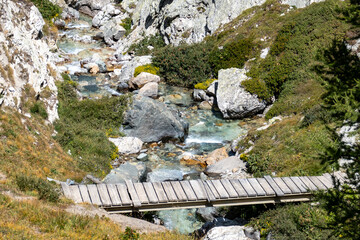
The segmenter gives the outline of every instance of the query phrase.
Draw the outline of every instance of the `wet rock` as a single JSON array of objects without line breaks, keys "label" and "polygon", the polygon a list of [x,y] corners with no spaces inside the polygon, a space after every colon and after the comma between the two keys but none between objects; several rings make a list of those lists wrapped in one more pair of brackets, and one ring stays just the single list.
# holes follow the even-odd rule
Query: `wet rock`
[{"label": "wet rock", "polygon": [[138,155],[137,159],[143,161],[147,159],[148,155],[145,153],[140,153],[142,154]]},{"label": "wet rock", "polygon": [[212,108],[212,103],[211,105],[208,101],[204,101],[200,103],[199,108],[199,109],[206,110],[211,110]]},{"label": "wet rock", "polygon": [[264,110],[266,106],[266,102],[258,99],[257,95],[253,95],[248,92],[242,87],[241,82],[247,79],[246,72],[247,71],[243,69],[232,68],[228,69],[223,69],[219,71],[218,88],[216,94],[217,104],[224,118],[242,118],[248,116],[252,116]]},{"label": "wet rock", "polygon": [[99,66],[95,63],[87,63],[89,64],[85,64],[84,67],[85,68],[92,74],[96,74],[100,72]]},{"label": "wet rock", "polygon": [[179,181],[183,180],[183,174],[182,172],[178,170],[161,169],[157,169],[153,171],[148,173],[147,176],[147,182],[155,182],[174,181]]},{"label": "wet rock", "polygon": [[125,180],[130,180],[134,182],[140,182],[141,179],[143,179],[146,171],[146,165],[142,162],[138,162],[134,163],[126,162],[119,167],[115,169],[111,170],[111,171],[103,180],[104,183],[114,183],[112,184],[121,183],[125,183]]},{"label": "wet rock", "polygon": [[158,96],[158,83],[154,82],[150,82],[146,84],[140,89],[138,94],[142,96],[148,97],[155,98]]},{"label": "wet rock", "polygon": [[180,160],[180,164],[188,166],[199,166],[203,168],[207,167],[206,166],[205,162],[201,161],[191,157],[192,156],[188,156],[187,155],[183,156]]},{"label": "wet rock", "polygon": [[116,146],[118,148],[118,152],[122,154],[132,154],[140,152],[141,148],[142,150],[143,143],[139,138],[133,137],[122,137],[120,138],[109,138],[109,141],[113,142]]},{"label": "wet rock", "polygon": [[129,86],[134,89],[138,89],[143,87],[145,84],[150,83],[159,83],[160,81],[160,77],[156,75],[149,73],[145,72],[141,72],[139,75],[133,78],[129,81]]},{"label": "wet rock", "polygon": [[246,164],[241,160],[237,157],[232,156],[234,157],[229,157],[221,160],[209,166],[205,169],[205,173],[209,176],[214,177],[218,177],[222,175],[222,174],[226,174],[233,171],[233,169],[241,170],[245,170],[246,168]]},{"label": "wet rock", "polygon": [[207,156],[205,160],[207,165],[211,165],[221,160],[229,157],[227,150],[225,147],[223,147],[218,149],[217,149],[213,151]]},{"label": "wet rock", "polygon": [[146,142],[151,142],[166,141],[172,139],[178,139],[183,140],[186,136],[188,132],[189,124],[182,119],[179,112],[166,106],[164,103],[159,102],[147,97],[138,96],[133,97],[133,102],[129,110],[125,113],[124,124],[124,128],[123,132],[128,136],[137,137]]}]

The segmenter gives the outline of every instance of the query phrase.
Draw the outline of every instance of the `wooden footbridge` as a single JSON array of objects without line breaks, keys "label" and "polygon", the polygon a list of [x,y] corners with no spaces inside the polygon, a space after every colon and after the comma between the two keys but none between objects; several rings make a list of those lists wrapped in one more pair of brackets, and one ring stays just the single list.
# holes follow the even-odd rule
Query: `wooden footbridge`
[{"label": "wooden footbridge", "polygon": [[[126,180],[125,184],[112,184],[68,185],[64,183],[61,184],[65,196],[77,203],[87,203],[97,205],[112,213],[123,213],[135,211],[154,211],[167,209],[188,208],[194,208],[216,206],[227,206],[293,202],[306,201],[310,201],[312,196],[312,191],[322,190],[326,190],[334,187],[332,176],[328,173],[321,176],[285,177],[274,177],[266,176],[262,178],[207,180],[194,180],[134,183]],[[340,181],[340,183],[344,183],[346,175],[340,172],[335,172],[333,176]]]}]

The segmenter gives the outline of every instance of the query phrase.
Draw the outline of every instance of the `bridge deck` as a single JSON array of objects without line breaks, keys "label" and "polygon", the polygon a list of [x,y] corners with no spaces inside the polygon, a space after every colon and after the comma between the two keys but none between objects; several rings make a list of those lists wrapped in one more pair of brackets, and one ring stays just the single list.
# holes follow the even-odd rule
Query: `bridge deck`
[{"label": "bridge deck", "polygon": [[[326,190],[334,187],[331,174],[325,174],[321,176],[285,177],[274,177],[266,176],[262,178],[208,180],[204,181],[200,180],[171,181],[167,182],[154,182],[134,183],[126,180],[125,184],[112,184],[68,185],[62,182],[62,188],[65,196],[77,203],[87,203],[101,206],[108,211],[114,213],[122,213],[136,211],[152,211],[164,209],[189,208],[194,208],[212,206],[227,206],[290,202],[303,201],[310,201],[312,195],[311,191]],[[333,175],[342,183],[346,177],[344,173],[337,172]]]}]

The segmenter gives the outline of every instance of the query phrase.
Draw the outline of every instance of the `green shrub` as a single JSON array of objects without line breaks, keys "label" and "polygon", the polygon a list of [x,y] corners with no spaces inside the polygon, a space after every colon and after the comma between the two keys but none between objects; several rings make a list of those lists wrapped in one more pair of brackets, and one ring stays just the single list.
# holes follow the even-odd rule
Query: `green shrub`
[{"label": "green shrub", "polygon": [[152,54],[150,53],[154,52],[147,47],[150,46],[154,47],[154,50],[161,48],[166,46],[164,41],[161,35],[159,34],[155,34],[157,35],[154,35],[146,37],[139,42],[137,43],[132,44],[129,49],[129,51],[134,51],[136,55],[140,56],[147,55]]},{"label": "green shrub", "polygon": [[338,239],[338,236],[333,236],[332,231],[328,229],[327,220],[329,217],[324,209],[304,203],[299,205],[289,205],[277,207],[276,209],[270,210],[263,213],[258,218],[254,218],[250,221],[249,225],[253,226],[260,231],[261,235],[265,237],[271,232],[273,238],[278,239],[291,239],[298,240],[307,239],[311,240],[320,239]]},{"label": "green shrub", "polygon": [[60,7],[58,5],[54,4],[48,0],[31,0],[37,8],[38,8],[44,19],[49,20],[49,21],[55,17],[59,16],[60,15],[62,11]]},{"label": "green shrub", "polygon": [[126,227],[125,232],[121,237],[121,240],[138,240],[140,238],[139,233],[138,233],[134,230],[128,227]]},{"label": "green shrub", "polygon": [[131,18],[128,17],[128,18],[123,19],[121,24],[120,24],[126,31],[125,35],[127,36],[128,35],[131,33],[132,22]]},{"label": "green shrub", "polygon": [[55,186],[51,183],[42,179],[28,176],[18,175],[15,180],[17,185],[21,191],[32,191],[36,190],[38,192],[39,198],[39,199],[43,199],[52,202],[57,202],[59,199],[59,193]]},{"label": "green shrub", "polygon": [[33,114],[37,114],[43,118],[43,119],[47,119],[48,115],[48,114],[45,108],[44,107],[43,103],[39,102],[35,102],[33,106],[30,108],[30,112]]},{"label": "green shrub", "polygon": [[138,76],[141,72],[145,72],[150,73],[156,75],[158,75],[159,71],[159,68],[152,65],[152,64],[148,64],[146,65],[140,66],[136,68],[135,69],[134,73],[134,77]]},{"label": "green shrub", "polygon": [[204,82],[199,83],[194,86],[194,88],[199,89],[205,90],[217,79],[209,79]]},{"label": "green shrub", "polygon": [[207,43],[200,43],[196,44],[190,45],[185,44],[175,47],[169,45],[154,52],[153,64],[157,67],[159,67],[159,72],[160,74],[168,84],[186,87],[193,87],[194,85],[212,77],[212,71],[211,66],[209,62],[209,56],[208,52],[212,50],[212,45]]},{"label": "green shrub", "polygon": [[215,77],[217,77],[217,74],[220,69],[225,69],[233,67],[238,68],[242,68],[244,64],[249,58],[250,55],[254,48],[253,40],[248,38],[236,40],[225,45],[222,49],[216,48],[210,52],[209,57],[209,61],[211,65],[212,70],[215,74]]},{"label": "green shrub", "polygon": [[58,110],[60,118],[55,124],[55,128],[58,133],[55,138],[61,145],[65,149],[70,151],[73,157],[77,160],[79,167],[85,171],[91,172],[99,176],[106,174],[111,168],[110,163],[111,159],[114,155],[115,145],[108,141],[107,132],[112,128],[111,135],[115,136],[123,135],[119,131],[123,118],[123,113],[127,107],[129,96],[125,95],[118,97],[105,98],[94,100],[88,99],[79,101],[76,96],[76,91],[73,85],[68,81],[58,84],[58,92],[59,106]]},{"label": "green shrub", "polygon": [[257,78],[251,78],[242,82],[241,85],[246,88],[247,91],[253,94],[257,94],[259,98],[266,100],[270,100],[271,96],[265,82],[264,81]]}]

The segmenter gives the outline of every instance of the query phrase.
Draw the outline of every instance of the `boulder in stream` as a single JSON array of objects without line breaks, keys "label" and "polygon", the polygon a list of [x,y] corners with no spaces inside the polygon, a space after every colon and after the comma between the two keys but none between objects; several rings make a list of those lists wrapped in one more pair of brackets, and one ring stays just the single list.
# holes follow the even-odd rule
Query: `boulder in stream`
[{"label": "boulder in stream", "polygon": [[158,95],[158,83],[154,82],[150,82],[146,84],[139,90],[139,95],[147,97],[156,98]]},{"label": "boulder in stream", "polygon": [[149,83],[159,83],[160,81],[160,77],[156,75],[146,72],[141,72],[139,75],[133,78],[129,81],[129,86],[134,89],[138,89],[143,87],[144,86]]},{"label": "boulder in stream", "polygon": [[125,183],[125,180],[130,180],[134,182],[140,182],[144,177],[146,170],[146,165],[142,162],[138,162],[134,163],[130,162],[126,162],[118,167],[118,168],[111,170],[111,171],[103,180],[104,183],[110,183],[114,184],[119,183]]},{"label": "boulder in stream", "polygon": [[228,174],[230,172],[242,170],[246,171],[246,164],[241,160],[237,157],[233,156],[221,160],[209,166],[205,169],[205,172],[208,176],[213,177],[218,177],[222,175]]},{"label": "boulder in stream", "polygon": [[244,89],[240,83],[249,78],[246,75],[246,69],[229,68],[231,69],[223,69],[219,71],[218,76],[218,87],[216,92],[217,104],[224,118],[241,118],[254,115],[263,111],[266,107],[266,102],[258,99],[257,95],[251,94]]},{"label": "boulder in stream", "polygon": [[125,114],[123,131],[127,136],[140,138],[144,142],[152,142],[165,141],[173,139],[183,140],[187,135],[189,127],[189,124],[182,119],[179,111],[168,107],[163,103],[154,100],[150,98],[137,95],[133,97],[133,101],[129,109]]},{"label": "boulder in stream", "polygon": [[143,143],[139,138],[133,137],[122,137],[120,138],[109,138],[109,141],[113,142],[116,146],[118,148],[118,152],[122,154],[130,154],[139,153],[142,148],[143,144]]},{"label": "boulder in stream", "polygon": [[157,169],[150,172],[147,175],[147,182],[155,182],[174,181],[179,181],[183,180],[183,174],[182,172],[178,170],[162,169]]}]

